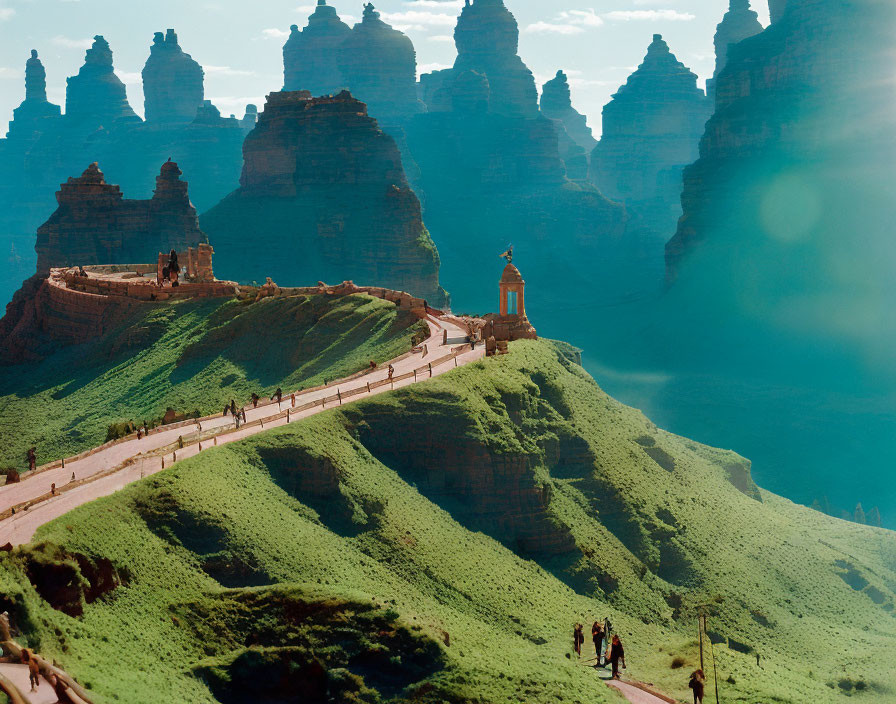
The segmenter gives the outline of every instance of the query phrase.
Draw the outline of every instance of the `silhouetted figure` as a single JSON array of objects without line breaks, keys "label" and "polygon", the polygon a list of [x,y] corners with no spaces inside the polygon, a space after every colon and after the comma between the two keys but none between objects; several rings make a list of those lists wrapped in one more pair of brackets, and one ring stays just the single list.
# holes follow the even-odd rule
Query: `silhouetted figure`
[{"label": "silhouetted figure", "polygon": [[222,416],[227,416],[230,410],[230,406],[226,404],[225,405],[223,411]]},{"label": "silhouetted figure", "polygon": [[254,391],[251,396],[252,403],[254,408],[257,408],[258,401],[260,397],[259,397]]},{"label": "silhouetted figure", "polygon": [[139,427],[137,429],[137,438],[138,440],[142,439],[143,434],[142,433],[142,429],[143,428]]},{"label": "silhouetted figure", "polygon": [[388,380],[392,380],[394,373],[394,369],[392,365],[390,364],[388,368]]},{"label": "silhouetted figure", "polygon": [[704,695],[705,683],[706,679],[702,669],[697,669],[691,676],[688,687],[693,690],[694,704],[702,704]]},{"label": "silhouetted figure", "polygon": [[235,403],[236,402],[232,399],[230,403],[230,409],[232,417],[237,415],[237,409]]},{"label": "silhouetted figure", "polygon": [[295,405],[295,393],[292,393],[291,396],[291,405],[294,409]]},{"label": "silhouetted figure", "polygon": [[621,660],[623,669],[626,669],[624,648],[617,634],[612,637],[612,642],[610,652],[609,659],[612,664],[612,676],[615,680],[619,678],[619,664]]},{"label": "silhouetted figure", "polygon": [[275,397],[279,405],[281,403],[282,397],[282,390],[279,386],[275,392],[274,396],[272,396],[272,401]]},{"label": "silhouetted figure", "polygon": [[56,495],[56,486],[55,482],[53,483],[51,483],[51,495]]},{"label": "silhouetted figure", "polygon": [[370,368],[371,370],[375,370],[377,368],[377,364],[375,361],[371,360],[369,363]]},{"label": "silhouetted figure", "polygon": [[246,420],[246,416],[245,409],[243,409],[242,408],[241,413],[242,420],[245,424]]},{"label": "silhouetted figure", "polygon": [[33,471],[36,467],[36,447],[31,447],[27,452],[27,459],[29,467],[29,470]]},{"label": "silhouetted figure", "polygon": [[36,692],[40,683],[40,673],[38,664],[33,656],[29,656],[27,663],[28,663],[29,675],[29,679],[31,686],[31,692]]},{"label": "silhouetted figure", "polygon": [[584,637],[583,628],[582,624],[577,623],[574,627],[574,631],[573,635],[574,639],[574,649],[577,655],[581,658],[581,646],[584,641]]},{"label": "silhouetted figure", "polygon": [[168,265],[169,277],[172,283],[172,286],[179,286],[179,273],[181,269],[179,265],[177,252],[173,249],[170,252]]},{"label": "silhouetted figure", "polygon": [[592,638],[596,655],[599,660],[601,653],[601,648],[604,631],[603,628],[603,624],[599,622],[594,622],[592,629]]}]

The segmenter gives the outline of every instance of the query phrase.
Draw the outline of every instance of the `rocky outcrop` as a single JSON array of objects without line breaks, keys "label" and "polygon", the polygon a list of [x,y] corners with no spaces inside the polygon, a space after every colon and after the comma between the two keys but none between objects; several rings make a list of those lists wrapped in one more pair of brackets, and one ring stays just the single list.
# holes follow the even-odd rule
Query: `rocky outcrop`
[{"label": "rocky outcrop", "polygon": [[750,0],[730,0],[729,9],[724,16],[722,22],[718,24],[714,39],[716,62],[713,77],[707,81],[707,93],[713,101],[715,97],[715,84],[720,73],[726,66],[729,46],[759,33],[764,29],[758,19],[757,13],[750,8]]},{"label": "rocky outcrop", "polygon": [[153,198],[148,200],[125,200],[119,187],[106,182],[96,163],[90,165],[79,178],[70,178],[57,193],[58,208],[48,221],[38,229],[36,248],[38,255],[38,273],[47,276],[51,267],[102,264],[146,263],[155,261],[159,251],[180,250],[207,240],[199,229],[197,214],[189,200],[186,183],[180,180],[181,172],[176,163],[168,161],[162,166]]},{"label": "rocky outcrop", "polygon": [[661,35],[655,35],[643,62],[603,109],[603,130],[600,142],[592,154],[592,173],[598,188],[609,197],[622,201],[665,239],[673,228],[680,214],[681,172],[697,158],[699,141],[712,107],[703,91],[697,87],[697,76],[676,59]]},{"label": "rocky outcrop", "polygon": [[368,112],[379,120],[390,122],[405,119],[423,110],[423,106],[416,96],[416,53],[412,42],[407,36],[383,21],[370,2],[364,8],[362,21],[355,25],[338,49],[338,60],[343,82],[355,97],[367,104]]},{"label": "rocky outcrop", "polygon": [[407,182],[395,141],[380,130],[375,120],[367,115],[365,105],[346,92],[333,97],[314,98],[307,91],[271,93],[257,125],[244,143],[244,166],[239,189],[202,217],[202,224],[214,242],[218,275],[242,281],[262,280],[269,275],[281,285],[299,285],[320,280],[350,280],[408,291],[438,306],[446,301],[438,282],[439,257],[422,221],[419,201]]},{"label": "rocky outcrop", "polygon": [[8,138],[15,140],[30,140],[32,136],[52,127],[57,123],[60,117],[60,107],[51,103],[47,99],[46,86],[46,72],[36,50],[32,50],[30,59],[26,62],[25,75],[26,94],[25,99],[14,111],[13,121],[9,125]]},{"label": "rocky outcrop", "polygon": [[567,174],[571,179],[587,179],[588,163],[588,156],[597,144],[586,121],[586,117],[572,107],[569,85],[565,73],[560,69],[555,77],[543,84],[540,105],[541,113],[554,121],[558,134],[560,152],[566,166]]},{"label": "rocky outcrop", "polygon": [[454,37],[458,55],[453,68],[457,73],[472,70],[486,76],[490,84],[492,98],[490,108],[495,113],[510,116],[533,118],[536,114],[538,98],[533,75],[518,54],[519,32],[516,20],[501,0],[467,0],[456,25]]},{"label": "rocky outcrop", "polygon": [[316,9],[309,17],[307,26],[300,31],[297,25],[292,25],[290,36],[283,49],[284,69],[284,91],[308,90],[315,96],[334,94],[339,92],[345,86],[337,60],[339,47],[351,32],[350,27],[341,21],[334,7],[326,5],[326,0],[318,0]]},{"label": "rocky outcrop", "polygon": [[201,66],[182,50],[178,43],[177,36],[173,29],[168,29],[164,36],[160,31],[155,34],[151,52],[142,72],[145,101],[145,119],[150,124],[188,124],[196,118],[197,111],[204,101],[204,72]]},{"label": "rocky outcrop", "polygon": [[66,120],[70,123],[77,123],[85,129],[110,128],[120,121],[140,121],[128,103],[125,86],[114,72],[112,52],[107,41],[102,36],[97,35],[91,48],[87,50],[84,64],[77,75],[67,79],[66,104]]}]

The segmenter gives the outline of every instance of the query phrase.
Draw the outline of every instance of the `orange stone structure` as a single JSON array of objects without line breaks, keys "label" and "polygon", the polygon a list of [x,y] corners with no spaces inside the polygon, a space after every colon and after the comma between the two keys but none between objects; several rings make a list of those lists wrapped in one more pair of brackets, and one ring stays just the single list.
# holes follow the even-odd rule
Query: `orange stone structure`
[{"label": "orange stone structure", "polygon": [[527,318],[525,310],[525,282],[519,270],[512,263],[508,263],[505,267],[499,283],[499,313],[485,316],[486,323],[481,335],[487,340],[492,337],[497,341],[511,341],[521,339],[537,339],[536,331]]}]

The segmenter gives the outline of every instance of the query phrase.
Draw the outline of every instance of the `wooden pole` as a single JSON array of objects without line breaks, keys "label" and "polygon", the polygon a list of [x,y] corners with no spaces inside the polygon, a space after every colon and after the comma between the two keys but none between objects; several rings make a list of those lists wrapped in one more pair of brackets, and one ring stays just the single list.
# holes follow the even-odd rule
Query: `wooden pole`
[{"label": "wooden pole", "polygon": [[698,617],[698,635],[699,649],[700,665],[700,669],[705,671],[704,666],[703,634],[705,629],[704,617],[701,613]]}]

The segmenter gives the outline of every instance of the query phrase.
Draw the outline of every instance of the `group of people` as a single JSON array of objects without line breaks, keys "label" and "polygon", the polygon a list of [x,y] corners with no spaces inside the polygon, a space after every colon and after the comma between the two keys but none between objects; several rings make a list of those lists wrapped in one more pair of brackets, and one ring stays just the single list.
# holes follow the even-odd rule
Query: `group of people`
[{"label": "group of people", "polygon": [[[619,679],[619,667],[626,668],[624,647],[617,633],[610,636],[612,626],[608,619],[602,622],[594,621],[591,632],[595,653],[595,668],[605,667],[608,663],[612,666],[612,678]],[[581,657],[582,646],[585,640],[584,628],[581,623],[576,623],[574,629],[574,649],[577,655]]]},{"label": "group of people", "polygon": [[169,259],[168,264],[163,266],[156,281],[161,288],[167,280],[174,287],[179,286],[179,274],[181,270],[178,260],[178,256],[176,251],[172,249],[169,255]]}]

